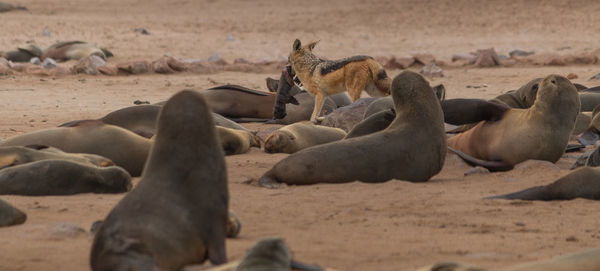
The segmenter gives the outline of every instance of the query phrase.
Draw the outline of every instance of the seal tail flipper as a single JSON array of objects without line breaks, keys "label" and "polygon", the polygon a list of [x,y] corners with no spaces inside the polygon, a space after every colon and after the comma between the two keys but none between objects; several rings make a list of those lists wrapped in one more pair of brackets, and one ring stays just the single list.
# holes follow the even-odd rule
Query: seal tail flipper
[{"label": "seal tail flipper", "polygon": [[568,145],[565,151],[566,153],[569,152],[573,152],[578,151],[585,148],[585,144],[568,144]]},{"label": "seal tail flipper", "polygon": [[225,264],[227,261],[226,257],[225,244],[225,238],[221,238],[224,240],[220,241],[215,241],[211,242],[208,246],[207,252],[209,261],[214,265],[218,265]]},{"label": "seal tail flipper", "polygon": [[494,161],[482,160],[471,156],[465,153],[448,146],[448,149],[456,154],[466,162],[471,165],[480,166],[484,167],[491,171],[507,171],[513,169],[514,166],[503,161]]},{"label": "seal tail flipper", "polygon": [[545,188],[545,186],[536,186],[520,191],[503,195],[494,196],[490,197],[486,197],[485,199],[509,199],[530,200],[543,200],[545,199],[539,197],[539,195]]},{"label": "seal tail flipper", "polygon": [[589,129],[588,129],[578,137],[578,140],[581,144],[586,145],[592,145],[600,139],[600,135],[595,130]]}]

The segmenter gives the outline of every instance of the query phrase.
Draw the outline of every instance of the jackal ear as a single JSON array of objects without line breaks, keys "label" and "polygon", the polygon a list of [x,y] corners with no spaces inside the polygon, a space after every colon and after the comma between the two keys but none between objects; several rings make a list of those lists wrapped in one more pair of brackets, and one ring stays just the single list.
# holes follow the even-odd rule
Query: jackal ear
[{"label": "jackal ear", "polygon": [[307,47],[311,52],[313,49],[320,40],[315,40],[317,41],[314,41],[308,44]]},{"label": "jackal ear", "polygon": [[293,50],[297,51],[300,50],[301,46],[301,43],[299,39],[296,39],[294,42],[293,46]]}]

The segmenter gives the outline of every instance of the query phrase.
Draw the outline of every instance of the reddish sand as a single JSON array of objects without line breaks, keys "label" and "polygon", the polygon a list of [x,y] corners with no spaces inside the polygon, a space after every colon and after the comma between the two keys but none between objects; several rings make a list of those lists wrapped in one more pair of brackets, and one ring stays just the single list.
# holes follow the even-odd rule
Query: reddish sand
[{"label": "reddish sand", "polygon": [[[352,55],[401,56],[427,52],[448,63],[452,54],[493,47],[502,55],[514,48],[564,54],[591,51],[600,48],[598,33],[600,3],[593,1],[426,1],[284,1],[167,1],[101,0],[97,1],[19,0],[18,4],[26,5],[31,12],[18,11],[0,14],[0,50],[10,50],[30,40],[45,47],[57,40],[86,40],[108,48],[116,55],[109,63],[139,59],[151,60],[167,54],[184,59],[204,59],[216,53],[231,63],[236,57],[254,61],[286,59],[294,39],[321,40],[314,53],[332,59]],[[560,202],[489,201],[482,198],[551,182],[566,173],[579,153],[567,154],[556,165],[533,160],[509,172],[463,176],[468,167],[454,155],[448,155],[444,170],[428,182],[417,184],[394,180],[380,184],[353,183],[332,185],[292,186],[275,190],[265,189],[247,182],[258,178],[286,154],[267,154],[255,148],[246,154],[227,157],[231,208],[241,216],[243,226],[240,238],[227,240],[228,259],[240,259],[246,250],[264,236],[283,236],[299,260],[341,270],[404,270],[448,259],[473,263],[493,270],[522,262],[547,258],[600,245],[600,221],[594,216],[599,206],[598,202],[580,199]],[[183,88],[203,89],[219,84],[232,83],[266,91],[264,78],[278,76],[277,69],[265,74],[231,72],[203,75],[188,73],[113,77],[77,75],[56,78],[25,75],[0,76],[0,134],[2,138],[53,126],[75,119],[96,118],[116,109],[132,105],[133,100],[162,101]],[[64,222],[89,231],[90,224],[104,217],[123,195],[82,194],[73,196],[32,197],[8,196],[0,197],[28,213],[28,221],[22,225],[0,229],[0,270],[87,270],[92,237],[88,232],[64,231]],[[433,84],[444,83],[448,91],[447,97],[491,98],[505,91],[516,88],[533,78],[547,75],[575,73],[580,77],[575,82],[594,87],[598,82],[586,80],[598,72],[597,65],[555,67],[445,68],[445,77],[430,79]],[[261,124],[248,124],[250,130],[263,130],[272,126]],[[145,27],[151,34],[142,36],[133,29]],[[44,28],[50,29],[51,37],[41,35]],[[488,87],[473,89],[466,85],[484,85]],[[390,77],[399,74],[400,70],[390,70]],[[185,270],[199,270],[205,267],[192,267]]]}]

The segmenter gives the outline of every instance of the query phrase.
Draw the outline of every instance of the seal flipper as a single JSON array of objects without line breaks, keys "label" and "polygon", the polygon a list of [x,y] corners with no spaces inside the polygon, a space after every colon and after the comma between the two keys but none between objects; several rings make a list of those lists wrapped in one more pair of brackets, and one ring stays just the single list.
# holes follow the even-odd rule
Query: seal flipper
[{"label": "seal flipper", "polygon": [[503,104],[487,101],[480,99],[451,99],[440,101],[444,115],[444,122],[453,125],[461,125],[475,123],[482,121],[495,121],[500,120],[509,107]]},{"label": "seal flipper", "polygon": [[579,136],[578,140],[581,144],[586,145],[592,145],[599,140],[600,140],[600,136],[597,131],[594,130],[596,129],[589,129],[587,130]]},{"label": "seal flipper", "polygon": [[536,186],[521,191],[507,194],[503,195],[494,196],[490,197],[486,197],[485,199],[505,199],[512,200],[510,199],[529,200],[549,200],[539,196],[542,194],[543,196],[543,192],[545,188],[545,186]]},{"label": "seal flipper", "polygon": [[448,149],[456,154],[466,162],[471,165],[481,166],[491,171],[507,171],[513,169],[514,166],[503,161],[494,161],[482,160],[471,156],[465,153],[448,146]]},{"label": "seal flipper", "polygon": [[[213,265],[218,265],[225,264],[227,261],[224,238],[221,238],[224,240],[220,241],[216,241],[214,240],[209,244],[208,245],[207,250],[208,258]],[[215,239],[220,239],[218,238],[212,238]]]}]

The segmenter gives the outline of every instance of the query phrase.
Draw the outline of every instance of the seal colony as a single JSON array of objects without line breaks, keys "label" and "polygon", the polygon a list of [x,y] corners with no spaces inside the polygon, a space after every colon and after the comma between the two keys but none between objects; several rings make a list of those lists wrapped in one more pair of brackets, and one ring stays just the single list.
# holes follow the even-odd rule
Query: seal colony
[{"label": "seal colony", "polygon": [[[442,84],[432,88],[424,76],[406,70],[391,80],[384,69],[370,56],[355,56],[329,62],[311,54],[316,42],[302,47],[298,39],[290,56],[290,65],[283,69],[280,80],[267,80],[268,86],[275,94],[230,84],[199,91],[183,90],[165,102],[121,108],[98,119],[72,121],[58,127],[15,136],[0,143],[0,194],[23,195],[68,195],[78,193],[125,193],[133,188],[130,174],[142,177],[137,186],[114,207],[104,220],[94,223],[92,231],[95,235],[88,261],[93,270],[176,270],[208,260],[214,264],[226,263],[225,237],[238,237],[242,219],[229,208],[229,193],[224,154],[240,154],[260,145],[263,136],[265,152],[292,153],[266,171],[258,181],[259,185],[269,188],[322,183],[343,183],[355,181],[378,183],[394,179],[413,182],[426,182],[441,171],[449,149],[472,164],[481,165],[493,170],[508,170],[521,161],[539,159],[555,162],[569,149],[566,145],[574,126],[583,115],[578,111],[596,104],[597,93],[591,88],[575,95],[577,87],[566,78],[556,75],[535,79],[520,88],[488,101],[479,99],[445,99],[446,89]],[[586,159],[586,166],[545,185],[485,199],[540,200],[600,199],[599,170],[592,167],[598,164],[599,148]],[[290,251],[281,238],[264,238],[240,260],[211,270],[258,270],[264,268],[283,270],[325,270],[295,262]],[[113,53],[83,42],[59,42],[42,53],[31,46],[6,54],[22,61],[32,56],[65,60],[92,56],[105,59]],[[0,226],[14,225],[26,222],[26,214],[0,199]],[[271,120],[277,123],[292,123],[268,135],[252,132],[235,122]],[[598,140],[597,108],[587,120],[588,135],[580,139]],[[444,123],[473,128],[448,140],[444,132]],[[578,268],[589,263],[596,264],[597,251],[578,261],[565,261],[564,268]],[[442,263],[426,270],[458,269],[463,267],[455,263]],[[328,113],[321,126],[300,120],[319,120],[322,108]],[[301,89],[317,85],[319,99]],[[358,99],[363,90],[374,96],[392,94],[382,98],[369,97]],[[327,127],[329,118],[345,130]],[[309,71],[298,68],[298,63],[311,63]],[[433,185],[444,185],[442,176]],[[539,270],[545,270],[549,265],[541,264]],[[305,49],[305,56],[294,55]]]}]

